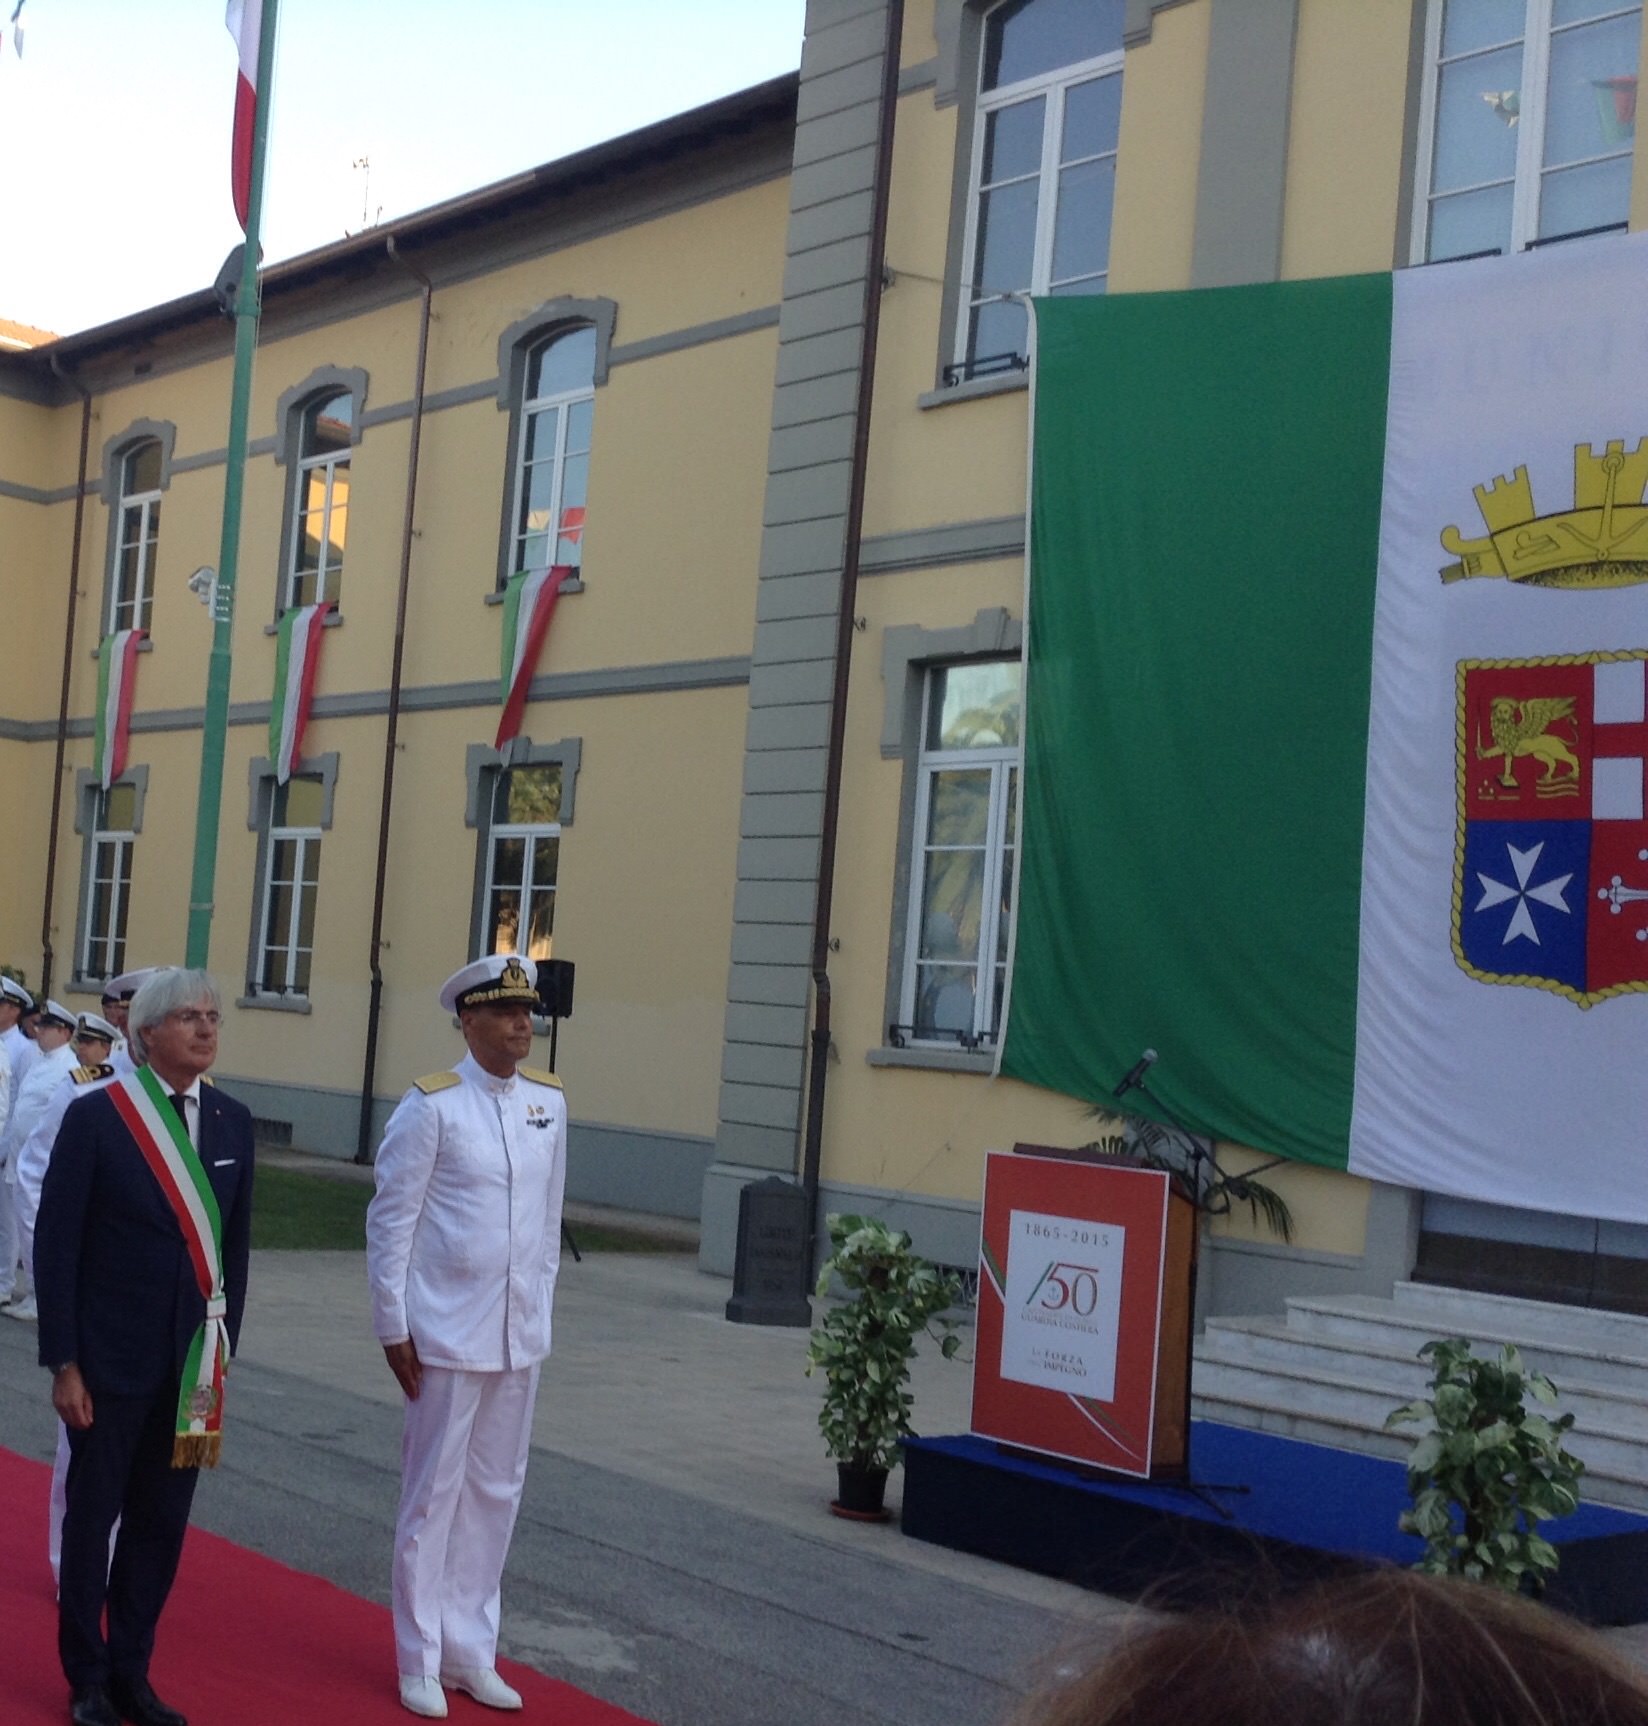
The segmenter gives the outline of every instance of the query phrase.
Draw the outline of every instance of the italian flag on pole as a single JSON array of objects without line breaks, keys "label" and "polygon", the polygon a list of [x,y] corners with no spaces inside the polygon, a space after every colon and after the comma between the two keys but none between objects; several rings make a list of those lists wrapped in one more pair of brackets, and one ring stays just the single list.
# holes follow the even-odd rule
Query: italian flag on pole
[{"label": "italian flag on pole", "polygon": [[301,747],[311,708],[326,615],[334,608],[331,602],[287,609],[278,622],[275,675],[270,720],[269,749],[278,784],[286,783],[300,759]]},{"label": "italian flag on pole", "polygon": [[236,216],[244,232],[248,222],[254,125],[257,99],[256,90],[263,8],[263,0],[228,0],[226,15],[227,28],[236,41],[239,61],[235,97],[231,171],[232,195]]},{"label": "italian flag on pole", "polygon": [[1150,1088],[1190,1128],[1252,1147],[1425,1190],[1601,1218],[1648,1221],[1648,730],[1643,669],[1648,662],[1648,238],[1610,236],[1515,256],[1356,278],[1038,303],[1021,873],[1001,1071],[1098,1102],[1148,1046],[1161,1052]]},{"label": "italian flag on pole", "polygon": [[94,727],[94,759],[98,783],[106,791],[124,771],[128,756],[129,727],[135,692],[137,654],[140,642],[148,636],[145,629],[130,629],[111,633],[101,641],[98,651],[98,696]]},{"label": "italian flag on pole", "polygon": [[502,711],[494,745],[498,750],[520,733],[530,686],[561,586],[573,572],[571,566],[555,565],[542,570],[517,572],[506,584],[503,607],[501,685]]}]

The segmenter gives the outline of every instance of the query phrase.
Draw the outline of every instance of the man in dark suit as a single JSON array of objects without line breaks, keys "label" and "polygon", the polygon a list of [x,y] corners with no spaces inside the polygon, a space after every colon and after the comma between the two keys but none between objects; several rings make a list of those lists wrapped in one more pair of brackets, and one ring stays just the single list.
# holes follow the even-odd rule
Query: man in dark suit
[{"label": "man in dark suit", "polygon": [[[71,1434],[60,1586],[59,1645],[75,1726],[185,1726],[183,1716],[160,1701],[147,1681],[156,1625],[176,1573],[200,1463],[215,1463],[222,1415],[222,1367],[238,1336],[247,1280],[253,1165],[251,1113],[202,1079],[216,1057],[221,1004],[217,989],[206,972],[163,968],[144,983],[131,1003],[129,1032],[139,1069],[68,1107],[45,1176],[36,1226],[35,1255],[41,1363],[53,1371],[52,1403]],[[108,1541],[117,1516],[121,1523],[111,1562]],[[212,1203],[192,1177],[202,1172]]]}]

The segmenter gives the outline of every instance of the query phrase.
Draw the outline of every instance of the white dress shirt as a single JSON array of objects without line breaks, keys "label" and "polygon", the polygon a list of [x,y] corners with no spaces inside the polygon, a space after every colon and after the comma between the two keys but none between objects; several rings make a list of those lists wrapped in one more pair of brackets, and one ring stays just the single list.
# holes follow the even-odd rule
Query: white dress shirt
[{"label": "white dress shirt", "polygon": [[460,1370],[507,1371],[532,1366],[550,1353],[552,1304],[560,1257],[560,1226],[565,1175],[566,1111],[560,1087],[521,1073],[499,1080],[467,1054],[455,1070],[461,1082],[429,1094],[415,1087],[404,1096],[387,1125],[375,1164],[376,1192],[367,1214],[367,1263],[376,1336],[385,1345],[412,1338],[423,1363]]}]

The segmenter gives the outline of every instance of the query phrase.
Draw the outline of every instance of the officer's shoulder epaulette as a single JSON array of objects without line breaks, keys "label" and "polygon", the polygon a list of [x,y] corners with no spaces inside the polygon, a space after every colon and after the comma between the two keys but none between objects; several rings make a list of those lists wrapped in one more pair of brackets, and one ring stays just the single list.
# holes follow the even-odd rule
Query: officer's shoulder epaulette
[{"label": "officer's shoulder epaulette", "polygon": [[70,1074],[71,1081],[77,1086],[113,1077],[114,1069],[110,1064],[94,1064],[76,1067]]},{"label": "officer's shoulder epaulette", "polygon": [[201,1074],[201,1081],[203,1085],[215,1087],[215,1080],[210,1074]]},{"label": "officer's shoulder epaulette", "polygon": [[459,1084],[461,1081],[459,1073],[448,1070],[421,1077],[415,1081],[415,1088],[427,1096]]},{"label": "officer's shoulder epaulette", "polygon": [[551,1087],[559,1090],[563,1089],[561,1082],[556,1075],[546,1070],[519,1066],[516,1070],[519,1077],[533,1083]]}]

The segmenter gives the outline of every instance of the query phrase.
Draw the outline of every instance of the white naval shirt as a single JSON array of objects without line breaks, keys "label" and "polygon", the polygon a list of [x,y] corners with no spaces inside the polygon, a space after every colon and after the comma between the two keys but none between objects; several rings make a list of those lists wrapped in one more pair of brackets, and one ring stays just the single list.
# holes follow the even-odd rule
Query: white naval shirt
[{"label": "white naval shirt", "polygon": [[65,1043],[56,1049],[37,1052],[16,1092],[4,1138],[0,1140],[0,1153],[4,1154],[7,1165],[6,1179],[15,1182],[17,1155],[59,1084],[80,1063],[71,1043]]},{"label": "white naval shirt", "polygon": [[75,1066],[61,1079],[12,1159],[17,1185],[19,1214],[31,1234],[38,1209],[45,1173],[67,1109],[78,1098],[104,1088],[120,1075],[118,1070],[101,1079],[77,1079],[79,1072],[95,1072],[99,1068]]},{"label": "white naval shirt", "polygon": [[460,1370],[503,1371],[532,1366],[550,1353],[552,1303],[560,1256],[560,1226],[565,1175],[566,1109],[560,1088],[519,1071],[509,1080],[496,1079],[467,1054],[455,1070],[461,1082],[428,1094],[415,1086],[391,1114],[375,1163],[376,1192],[367,1214],[367,1261],[375,1334],[384,1345],[412,1338],[423,1363]]}]

